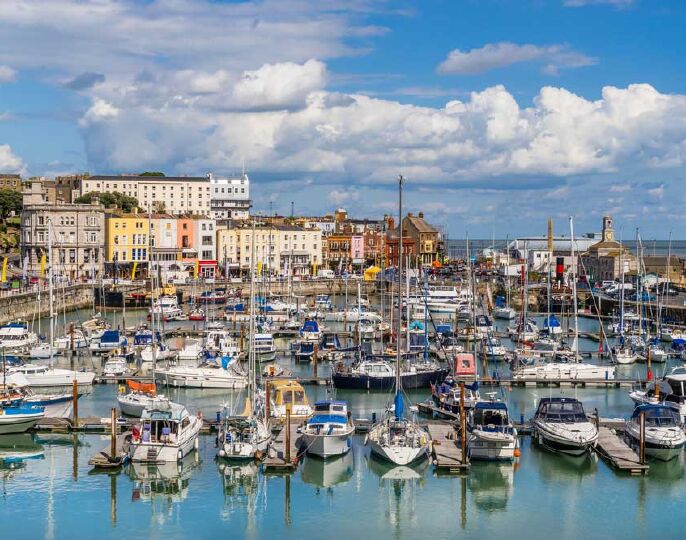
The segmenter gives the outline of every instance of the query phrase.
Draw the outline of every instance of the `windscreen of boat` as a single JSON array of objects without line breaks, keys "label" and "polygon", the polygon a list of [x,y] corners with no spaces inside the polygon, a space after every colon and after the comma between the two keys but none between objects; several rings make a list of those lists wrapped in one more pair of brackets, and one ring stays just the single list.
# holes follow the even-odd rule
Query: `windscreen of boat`
[{"label": "windscreen of boat", "polygon": [[547,404],[541,412],[547,422],[562,422],[571,423],[588,421],[583,410],[582,404],[578,402],[552,402]]},{"label": "windscreen of boat", "polygon": [[672,390],[672,393],[678,396],[685,396],[684,389],[683,381],[676,379],[668,379],[669,384]]},{"label": "windscreen of boat", "polygon": [[661,408],[657,409],[650,409],[645,412],[645,422],[647,427],[669,427],[678,426],[679,422],[679,419],[675,411],[673,411],[667,408]]}]

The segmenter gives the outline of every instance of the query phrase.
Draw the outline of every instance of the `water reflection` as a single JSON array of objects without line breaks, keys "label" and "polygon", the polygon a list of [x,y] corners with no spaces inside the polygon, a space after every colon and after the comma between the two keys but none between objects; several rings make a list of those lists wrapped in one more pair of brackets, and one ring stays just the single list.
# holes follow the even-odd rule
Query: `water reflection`
[{"label": "water reflection", "polygon": [[[597,473],[599,458],[593,453],[587,453],[581,456],[575,456],[559,453],[554,453],[544,449],[540,448],[531,442],[528,446],[528,451],[532,454],[531,458],[535,458],[535,466],[540,472],[543,479],[550,481],[558,482],[561,480],[575,480],[582,481],[584,478]],[[534,460],[527,460],[527,463]]]},{"label": "water reflection", "polygon": [[304,482],[315,486],[319,488],[330,488],[338,484],[345,483],[352,479],[354,470],[354,463],[353,452],[349,452],[336,458],[330,458],[326,460],[312,456],[307,456],[301,467],[301,477]]},{"label": "water reflection", "polygon": [[32,435],[24,433],[25,434],[17,434],[3,435],[0,439],[0,468],[3,478],[7,478],[12,476],[12,472],[26,467],[26,460],[40,459],[44,459],[44,450],[42,445],[35,441]]},{"label": "water reflection", "polygon": [[192,452],[179,462],[171,462],[155,464],[141,463],[130,463],[127,467],[127,473],[133,482],[132,501],[140,501],[153,502],[157,500],[169,503],[178,503],[183,501],[187,498],[191,475],[194,470],[198,468],[201,463],[197,452]]},{"label": "water reflection", "polygon": [[514,482],[514,465],[510,463],[506,464],[492,463],[481,463],[473,462],[467,478],[469,491],[471,492],[473,501],[477,508],[488,512],[506,510],[508,502],[512,494]]}]

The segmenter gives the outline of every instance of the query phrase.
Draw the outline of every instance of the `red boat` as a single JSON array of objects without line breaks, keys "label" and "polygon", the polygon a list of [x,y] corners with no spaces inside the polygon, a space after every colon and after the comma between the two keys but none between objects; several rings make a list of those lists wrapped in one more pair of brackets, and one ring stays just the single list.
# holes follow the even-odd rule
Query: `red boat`
[{"label": "red boat", "polygon": [[188,320],[193,321],[204,321],[205,319],[205,314],[203,310],[201,309],[195,309],[190,312],[188,316]]}]

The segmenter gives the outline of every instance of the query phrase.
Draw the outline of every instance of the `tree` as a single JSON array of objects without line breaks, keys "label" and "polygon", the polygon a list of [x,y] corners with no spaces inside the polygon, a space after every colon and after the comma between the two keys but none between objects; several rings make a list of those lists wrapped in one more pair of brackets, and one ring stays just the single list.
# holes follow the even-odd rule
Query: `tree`
[{"label": "tree", "polygon": [[163,172],[157,171],[147,171],[139,174],[139,176],[150,176],[161,177],[165,177],[165,175]]},{"label": "tree", "polygon": [[155,213],[159,213],[161,214],[166,212],[166,206],[164,201],[157,200],[153,202],[153,206],[152,208]]},{"label": "tree", "polygon": [[13,212],[18,213],[22,210],[22,193],[13,189],[3,188],[0,191],[0,217],[4,222],[9,215]]},{"label": "tree", "polygon": [[81,204],[89,204],[93,199],[97,199],[99,203],[107,207],[114,206],[121,209],[124,212],[131,212],[133,209],[138,207],[138,200],[134,197],[128,196],[118,192],[106,192],[102,193],[96,192],[89,192],[75,199],[75,202]]}]

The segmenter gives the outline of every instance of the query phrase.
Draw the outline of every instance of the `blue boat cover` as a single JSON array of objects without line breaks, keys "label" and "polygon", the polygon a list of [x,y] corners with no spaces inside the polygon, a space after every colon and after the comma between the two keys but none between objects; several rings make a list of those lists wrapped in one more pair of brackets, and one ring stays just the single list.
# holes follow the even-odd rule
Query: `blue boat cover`
[{"label": "blue boat cover", "polygon": [[506,404],[501,402],[477,402],[475,405],[475,409],[480,409],[478,410],[486,409],[490,409],[507,410]]},{"label": "blue boat cover", "polygon": [[307,422],[309,424],[330,423],[334,423],[347,424],[347,416],[343,415],[323,414],[319,414],[311,417]]}]

